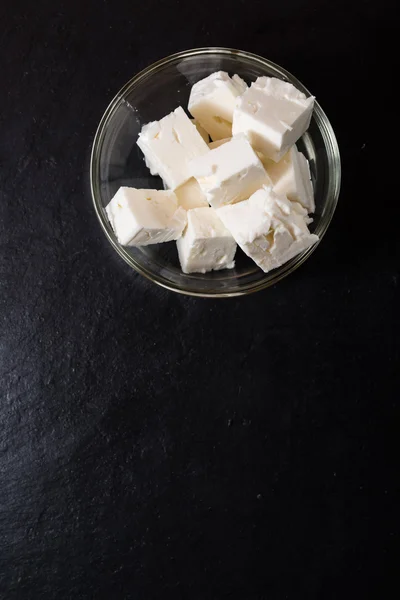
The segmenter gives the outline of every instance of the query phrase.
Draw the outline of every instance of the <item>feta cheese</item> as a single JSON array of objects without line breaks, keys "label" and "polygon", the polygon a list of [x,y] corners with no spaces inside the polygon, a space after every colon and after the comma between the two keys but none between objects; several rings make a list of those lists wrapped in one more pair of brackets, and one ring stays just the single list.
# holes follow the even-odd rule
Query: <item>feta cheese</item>
[{"label": "feta cheese", "polygon": [[205,208],[195,208],[187,212],[187,226],[181,238],[177,239],[177,247],[182,270],[185,273],[191,273],[196,272],[205,273],[212,270],[217,270],[234,267],[234,258],[237,246],[232,236],[219,219],[215,210],[210,207]]},{"label": "feta cheese", "polygon": [[244,252],[265,272],[269,271],[280,266],[318,241],[318,236],[310,233],[307,226],[305,215],[286,198],[275,194],[271,187],[263,186],[248,199],[233,205],[222,207],[216,212],[220,218]]},{"label": "feta cheese", "polygon": [[175,189],[175,193],[177,197],[179,205],[183,207],[186,210],[203,207],[209,207],[206,197],[195,178],[190,178],[187,182]]},{"label": "feta cheese", "polygon": [[175,240],[179,238],[186,224],[186,211],[179,206],[175,193],[171,191],[164,191],[121,187],[106,207],[107,216],[120,244],[127,246],[139,246]]},{"label": "feta cheese", "polygon": [[219,140],[218,140],[208,143],[209,148],[211,149],[215,149],[231,140],[231,137],[227,138],[226,138]]},{"label": "feta cheese", "polygon": [[300,203],[291,201],[291,207],[293,211],[297,213],[303,217],[304,221],[307,225],[313,222],[313,218],[309,216],[307,211]]},{"label": "feta cheese", "polygon": [[138,139],[137,144],[145,155],[146,163],[153,175],[159,174],[169,188],[174,189],[186,182],[191,176],[188,166],[190,160],[209,152],[208,146],[182,108],[179,107],[159,121],[155,121],[143,126]]},{"label": "feta cheese", "polygon": [[254,149],[262,152],[265,156],[278,162],[289,149],[303,134],[309,126],[314,104],[314,98],[306,96],[291,84],[275,78],[265,77],[259,77],[236,101],[236,105],[233,116],[233,125],[232,129],[233,135],[240,133],[245,133]]},{"label": "feta cheese", "polygon": [[210,150],[207,154],[190,161],[190,171],[197,180],[209,203],[215,209],[227,204],[233,203],[247,198],[264,184],[271,182],[261,162],[247,140],[244,136],[237,136],[216,149]]},{"label": "feta cheese", "polygon": [[275,164],[275,163],[272,159],[268,158],[261,152],[256,150],[256,153],[263,165],[267,172],[268,174],[268,171],[269,167]]},{"label": "feta cheese", "polygon": [[231,79],[240,95],[241,94],[245,93],[244,92],[247,88],[248,87],[246,83],[239,75],[235,74],[234,74]]},{"label": "feta cheese", "polygon": [[295,144],[278,163],[272,163],[266,167],[268,173],[272,182],[274,191],[278,194],[285,194],[289,200],[300,203],[307,211],[311,213],[315,211],[314,195],[309,166],[308,162],[304,155],[298,150]]},{"label": "feta cheese", "polygon": [[190,119],[191,121],[195,126],[198,132],[206,143],[208,144],[210,140],[209,134],[206,131],[196,119]]},{"label": "feta cheese", "polygon": [[231,78],[226,72],[218,71],[203,79],[194,84],[191,91],[188,108],[193,117],[199,122],[210,135],[213,141],[233,136],[232,135],[232,122],[236,99],[239,96],[248,88],[246,84],[237,74]]}]

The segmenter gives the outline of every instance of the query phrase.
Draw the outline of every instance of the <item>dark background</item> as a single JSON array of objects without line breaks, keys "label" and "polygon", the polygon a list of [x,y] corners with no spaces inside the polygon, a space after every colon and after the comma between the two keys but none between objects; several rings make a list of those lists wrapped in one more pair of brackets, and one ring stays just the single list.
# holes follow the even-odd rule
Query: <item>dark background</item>
[{"label": "dark background", "polygon": [[[397,37],[389,2],[249,1],[154,1],[0,1],[0,378],[0,597],[6,599],[160,599],[214,600],[398,598],[395,574],[398,534],[397,455],[399,380],[399,286],[397,157],[387,146],[398,118],[390,65]],[[231,46],[261,54],[291,71],[316,95],[334,127],[342,154],[343,180],[338,209],[325,239],[305,265],[275,287],[249,297],[217,301],[188,298],[165,291],[132,272],[108,244],[93,211],[88,184],[88,162],[93,136],[103,111],[118,89],[139,70],[174,51],[205,45]]]}]

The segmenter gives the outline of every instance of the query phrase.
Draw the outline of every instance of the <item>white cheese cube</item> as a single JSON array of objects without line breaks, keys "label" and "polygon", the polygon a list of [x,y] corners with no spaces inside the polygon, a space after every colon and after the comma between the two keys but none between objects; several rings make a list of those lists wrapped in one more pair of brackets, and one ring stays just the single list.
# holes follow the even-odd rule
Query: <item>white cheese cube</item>
[{"label": "white cheese cube", "polygon": [[186,211],[179,206],[175,193],[171,191],[164,191],[121,187],[106,207],[107,216],[120,244],[127,246],[139,246],[171,241],[179,238],[186,224]]},{"label": "white cheese cube", "polygon": [[274,193],[271,187],[264,186],[248,199],[233,205],[222,207],[216,212],[220,218],[244,252],[265,272],[269,271],[280,266],[318,241],[318,236],[310,233],[307,226],[304,209],[294,208],[291,202],[284,197]]},{"label": "white cheese cube", "polygon": [[191,177],[188,167],[189,161],[196,157],[209,152],[208,146],[182,108],[179,107],[159,121],[155,121],[143,126],[137,142],[138,145],[145,155],[146,163],[153,175],[159,174],[170,189],[174,189],[181,185]]},{"label": "white cheese cube", "polygon": [[271,179],[274,191],[278,194],[286,195],[288,199],[294,202],[299,202],[307,211],[311,213],[315,211],[314,195],[309,166],[308,162],[304,155],[298,150],[295,144],[290,149],[278,163],[272,163],[265,168]]},{"label": "white cheese cube", "polygon": [[247,85],[237,74],[231,78],[226,72],[220,71],[212,74],[194,84],[191,91],[188,107],[189,111],[210,135],[213,141],[229,137],[232,135],[232,122],[236,99],[239,96],[247,89]]},{"label": "white cheese cube", "polygon": [[278,162],[289,149],[303,134],[309,126],[314,104],[314,98],[306,96],[291,84],[275,78],[265,77],[259,77],[237,100],[234,112],[232,134],[245,133],[254,149],[263,153],[266,157]]},{"label": "white cheese cube", "polygon": [[190,119],[195,126],[197,130],[205,142],[208,144],[210,140],[209,134],[207,132],[196,119]]},{"label": "white cheese cube", "polygon": [[218,140],[208,143],[209,148],[211,149],[215,149],[231,140],[231,137],[227,138],[226,138]]},{"label": "white cheese cube", "polygon": [[191,173],[196,178],[210,205],[215,209],[227,204],[233,203],[247,198],[264,184],[271,182],[260,160],[244,136],[237,136],[216,149],[211,150],[206,154],[191,161],[190,166]]},{"label": "white cheese cube", "polygon": [[183,207],[186,210],[194,209],[195,208],[208,207],[209,205],[205,195],[201,189],[196,179],[192,178],[187,181],[187,182],[175,189],[175,193],[177,197],[179,205]]},{"label": "white cheese cube", "polygon": [[205,273],[212,270],[218,270],[234,267],[234,258],[237,246],[232,236],[219,219],[215,210],[210,207],[192,209],[187,212],[187,226],[181,238],[177,239],[177,247],[182,270],[185,273],[191,273],[196,272]]}]

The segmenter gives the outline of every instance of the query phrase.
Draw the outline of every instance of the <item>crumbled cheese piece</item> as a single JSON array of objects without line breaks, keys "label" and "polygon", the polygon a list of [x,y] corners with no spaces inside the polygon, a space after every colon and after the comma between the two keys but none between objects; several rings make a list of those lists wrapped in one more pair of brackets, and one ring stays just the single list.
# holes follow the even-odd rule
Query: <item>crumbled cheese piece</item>
[{"label": "crumbled cheese piece", "polygon": [[153,175],[159,174],[169,188],[174,189],[186,182],[191,176],[188,166],[190,160],[209,152],[208,146],[182,108],[179,107],[159,121],[154,121],[142,127],[137,143],[145,155],[146,163]]},{"label": "crumbled cheese piece", "polygon": [[264,186],[248,199],[238,203],[221,208],[216,212],[220,218],[244,252],[265,272],[269,271],[280,266],[318,241],[318,236],[310,233],[307,226],[306,217],[298,207],[294,207],[286,197],[275,194],[271,187]]},{"label": "crumbled cheese piece", "polygon": [[203,79],[194,84],[191,91],[188,108],[190,113],[195,117],[209,134],[213,141],[233,136],[232,135],[232,122],[236,99],[248,88],[246,84],[237,74],[231,78],[226,72],[218,71]]},{"label": "crumbled cheese piece", "polygon": [[120,244],[127,246],[139,246],[175,240],[180,237],[187,221],[185,210],[179,206],[175,193],[171,191],[166,191],[121,187],[106,207],[107,216]]},{"label": "crumbled cheese piece", "polygon": [[307,211],[311,213],[315,211],[314,195],[310,172],[309,163],[303,154],[298,150],[295,144],[278,163],[272,163],[266,168],[273,184],[273,188],[276,193],[286,195],[289,200],[300,203]]},{"label": "crumbled cheese piece", "polygon": [[216,149],[211,150],[206,154],[191,161],[190,166],[191,172],[196,178],[210,205],[214,208],[218,208],[226,204],[234,203],[247,198],[264,184],[271,182],[261,162],[247,140],[244,136],[237,136]]},{"label": "crumbled cheese piece", "polygon": [[183,273],[191,273],[196,272],[205,273],[212,270],[217,270],[234,267],[234,258],[236,250],[236,243],[231,235],[221,222],[213,207],[190,209],[187,214],[187,226],[181,238],[177,240],[177,245],[179,257]]},{"label": "crumbled cheese piece", "polygon": [[314,98],[306,96],[291,84],[275,78],[265,77],[260,77],[237,99],[233,117],[233,125],[232,129],[233,135],[240,133],[245,133],[254,149],[263,153],[266,157],[278,162],[289,149],[303,134],[309,126],[314,104]]}]

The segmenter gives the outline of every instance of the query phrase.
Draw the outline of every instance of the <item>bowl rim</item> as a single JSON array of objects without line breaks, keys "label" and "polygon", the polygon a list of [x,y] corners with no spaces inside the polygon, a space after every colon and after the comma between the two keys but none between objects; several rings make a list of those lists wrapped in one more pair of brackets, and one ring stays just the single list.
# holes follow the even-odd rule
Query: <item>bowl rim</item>
[{"label": "bowl rim", "polygon": [[171,291],[191,296],[210,298],[223,298],[247,295],[274,285],[301,266],[314,251],[320,243],[328,228],[337,206],[340,191],[341,179],[341,164],[339,148],[334,131],[325,113],[316,100],[314,104],[313,118],[317,121],[319,129],[323,131],[324,145],[329,140],[331,153],[334,162],[333,169],[329,169],[330,187],[326,213],[318,233],[319,241],[309,248],[278,269],[265,273],[265,278],[256,283],[250,283],[237,290],[226,291],[216,290],[199,291],[174,284],[160,276],[149,272],[129,254],[125,250],[110,233],[105,211],[100,199],[99,180],[99,166],[100,150],[105,133],[107,123],[116,108],[124,100],[124,96],[128,90],[142,79],[158,69],[167,65],[188,57],[212,54],[233,55],[247,59],[274,70],[305,93],[311,95],[308,89],[294,76],[290,72],[273,62],[254,53],[226,47],[202,47],[182,51],[170,55],[151,64],[132,77],[116,94],[107,107],[98,125],[93,142],[90,160],[90,184],[92,199],[96,213],[106,237],[115,250],[131,268],[151,281]]}]

